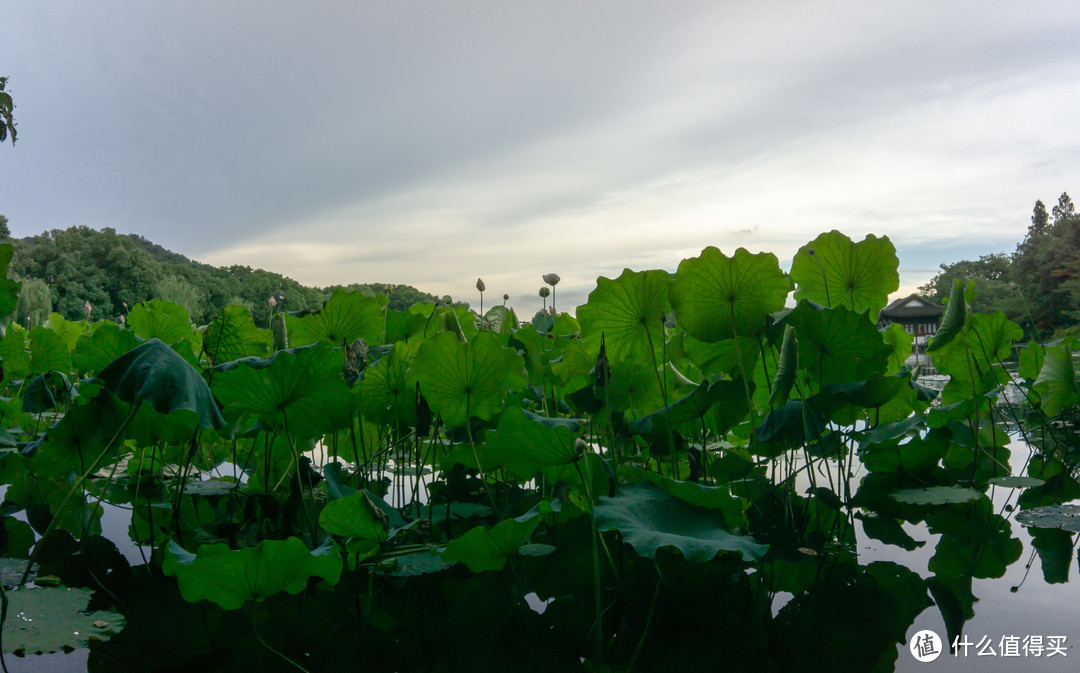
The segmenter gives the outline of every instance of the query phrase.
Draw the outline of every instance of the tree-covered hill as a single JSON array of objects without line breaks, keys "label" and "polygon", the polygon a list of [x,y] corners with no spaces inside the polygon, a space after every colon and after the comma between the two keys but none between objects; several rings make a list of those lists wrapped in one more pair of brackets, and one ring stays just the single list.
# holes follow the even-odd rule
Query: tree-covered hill
[{"label": "tree-covered hill", "polygon": [[[37,324],[54,311],[69,319],[82,319],[88,301],[94,316],[118,316],[140,301],[159,298],[175,302],[185,307],[198,325],[207,322],[227,304],[242,304],[250,307],[257,324],[265,324],[269,317],[269,298],[273,296],[290,311],[318,309],[336,286],[326,288],[308,287],[278,273],[239,265],[216,267],[198,262],[164,248],[138,235],[118,233],[109,227],[99,231],[85,227],[72,227],[12,241],[15,248],[10,274],[23,282],[17,317],[21,324]],[[392,308],[403,308],[419,301],[435,301],[436,297],[406,285],[365,284],[353,283],[348,288],[388,294]]]}]

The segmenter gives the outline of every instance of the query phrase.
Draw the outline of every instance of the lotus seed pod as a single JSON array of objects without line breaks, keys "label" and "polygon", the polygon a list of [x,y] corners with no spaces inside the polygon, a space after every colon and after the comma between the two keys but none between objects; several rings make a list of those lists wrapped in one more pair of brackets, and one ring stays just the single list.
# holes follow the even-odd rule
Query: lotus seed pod
[{"label": "lotus seed pod", "polygon": [[506,293],[504,293],[503,298],[503,300],[504,302],[509,300],[510,296]]},{"label": "lotus seed pod", "polygon": [[559,275],[554,273],[543,274],[542,279],[549,285],[554,286],[558,284],[561,279]]},{"label": "lotus seed pod", "polygon": [[550,296],[550,289],[547,287],[541,287],[539,291],[539,296],[543,298],[546,298]]},{"label": "lotus seed pod", "polygon": [[476,287],[478,291],[483,292],[486,290],[486,286],[482,279],[478,278],[476,283]]}]

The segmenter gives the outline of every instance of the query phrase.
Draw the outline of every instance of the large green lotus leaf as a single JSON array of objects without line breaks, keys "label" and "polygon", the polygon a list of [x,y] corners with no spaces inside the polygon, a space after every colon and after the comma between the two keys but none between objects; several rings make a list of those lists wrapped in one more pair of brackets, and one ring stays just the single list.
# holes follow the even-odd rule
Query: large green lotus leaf
[{"label": "large green lotus leaf", "polygon": [[254,414],[270,427],[286,427],[291,436],[309,438],[317,437],[336,429],[349,427],[352,412],[350,390],[341,375],[344,360],[328,342],[278,351],[268,358],[248,357],[214,367],[213,389],[229,410]]},{"label": "large green lotus leaf", "polygon": [[598,353],[603,338],[607,356],[612,362],[629,358],[639,362],[652,364],[662,359],[662,350],[665,340],[664,320],[666,312],[670,310],[668,299],[669,273],[661,270],[633,271],[626,268],[616,280],[599,276],[596,288],[589,294],[587,303],[576,310],[581,327],[581,336],[590,353]]},{"label": "large green lotus leaf", "polygon": [[668,493],[692,505],[718,511],[723,515],[724,527],[729,531],[745,530],[749,524],[744,512],[748,502],[731,494],[728,486],[705,486],[697,483],[672,479],[648,470],[637,468],[630,468],[619,472],[626,474],[628,479],[635,482],[648,482]]},{"label": "large green lotus leaf", "polygon": [[892,352],[889,357],[888,374],[894,374],[902,370],[911,354],[914,341],[914,335],[908,333],[900,323],[892,323],[886,328],[881,331],[883,342],[892,347]]},{"label": "large green lotus leaf", "polygon": [[[761,347],[757,338],[743,337],[711,343],[704,342],[687,335],[682,335],[682,343],[683,351],[692,363],[696,365],[703,375],[714,378],[721,373],[733,377],[741,376],[744,372],[749,376],[759,364]],[[776,367],[770,367],[768,374],[770,378],[775,375]],[[762,387],[768,389],[762,381]]]},{"label": "large green lotus leaf", "polygon": [[[69,351],[74,348],[81,336],[89,331],[88,327],[85,323],[76,321],[68,321],[59,314],[53,312],[45,322],[43,326],[57,333]],[[108,324],[114,324],[110,320]]]},{"label": "large green lotus leaf", "polygon": [[111,611],[86,611],[93,593],[90,588],[49,587],[8,589],[6,595],[8,600],[7,619],[3,626],[3,651],[9,653],[29,654],[48,653],[87,647],[92,640],[105,641],[125,627],[125,619],[121,614]]},{"label": "large green lotus leaf", "polygon": [[14,249],[11,244],[1,244],[0,249],[0,318],[6,317],[15,311],[18,302],[18,298],[21,287],[21,283],[8,278],[8,270]]},{"label": "large green lotus leaf", "polygon": [[273,338],[270,330],[257,328],[249,310],[246,306],[229,305],[225,307],[221,313],[207,326],[203,336],[203,350],[213,365],[251,356],[264,356],[269,353]]},{"label": "large green lotus leaf", "polygon": [[[559,358],[551,363],[552,374],[557,384],[561,386],[568,386],[572,383],[584,383],[583,377],[587,376],[594,366],[596,358],[590,355],[580,340],[571,340],[565,346]],[[581,386],[572,386],[576,388]]]},{"label": "large green lotus leaf", "polygon": [[1042,369],[1045,356],[1045,347],[1037,341],[1031,340],[1019,351],[1019,363],[1018,372],[1021,376],[1029,381],[1034,381],[1038,376]]},{"label": "large green lotus leaf", "polygon": [[490,570],[497,571],[504,567],[509,556],[516,553],[526,542],[541,521],[541,518],[535,510],[520,517],[501,521],[491,528],[474,527],[461,536],[450,541],[442,553],[444,561],[464,563],[474,574]]},{"label": "large green lotus leaf", "polygon": [[670,284],[669,297],[678,322],[693,338],[708,342],[756,335],[765,325],[765,317],[771,313],[783,309],[787,296],[791,289],[791,279],[780,269],[776,256],[770,253],[753,254],[740,247],[730,259],[715,247],[709,246],[703,250],[699,257],[684,259],[679,265],[675,280]]},{"label": "large green lotus leaf", "polygon": [[827,309],[801,300],[797,307],[784,318],[785,322],[796,327],[800,368],[822,384],[856,381],[867,379],[877,373],[884,373],[887,367],[887,360],[893,349],[882,341],[882,337],[865,313],[856,313],[842,307]]},{"label": "large green lotus leaf", "polygon": [[126,320],[129,327],[142,339],[147,340],[157,338],[171,346],[179,344],[182,340],[193,341],[195,336],[190,317],[186,309],[181,305],[161,299],[155,299],[149,302],[141,302],[135,305],[128,314]]},{"label": "large green lotus leaf", "polygon": [[1002,313],[970,313],[964,327],[947,345],[940,348],[933,356],[933,364],[939,372],[950,376],[950,380],[942,393],[942,402],[947,405],[991,391],[999,385],[1010,382],[1009,376],[1000,365],[1010,354],[1013,342],[1023,337],[1023,330]]},{"label": "large green lotus leaf", "polygon": [[738,552],[746,562],[761,559],[769,546],[755,542],[752,537],[733,534],[725,528],[723,513],[695,506],[648,483],[620,485],[614,497],[602,496],[594,507],[597,530],[619,530],[625,542],[632,546],[637,554],[646,558],[654,558],[659,548],[677,548],[689,561],[706,563],[722,551]]},{"label": "large green lotus leaf", "polygon": [[517,326],[517,318],[513,310],[504,306],[498,305],[488,310],[484,316],[485,329],[492,331],[498,334],[508,335],[512,333]]},{"label": "large green lotus leaf", "polygon": [[989,483],[998,486],[1009,488],[1030,488],[1044,485],[1046,480],[1028,476],[1006,476],[1004,477],[996,477],[989,480]]},{"label": "large green lotus leaf", "polygon": [[400,311],[389,309],[386,314],[386,343],[395,343],[399,341],[409,342],[415,339],[422,339],[425,328],[428,324],[428,316],[411,311]]},{"label": "large green lotus leaf", "polygon": [[339,581],[343,564],[340,555],[328,544],[312,552],[296,536],[284,540],[265,540],[254,547],[232,550],[225,544],[200,545],[196,554],[189,553],[173,541],[169,542],[163,568],[166,576],[176,576],[181,594],[186,601],[193,603],[207,599],[226,610],[240,609],[247,600],[263,601],[282,591],[297,595],[306,588],[311,577],[319,577],[334,585]]},{"label": "large green lotus leaf", "polygon": [[389,530],[387,516],[375,506],[364,491],[359,490],[332,501],[325,506],[319,517],[320,526],[327,532],[338,536],[366,540],[379,543],[387,539]]},{"label": "large green lotus leaf", "polygon": [[651,365],[643,365],[627,360],[614,362],[606,386],[594,386],[594,392],[597,398],[604,401],[611,411],[628,411],[635,415],[644,415],[661,406],[664,402],[659,380]]},{"label": "large green lotus leaf", "polygon": [[416,393],[413,380],[407,377],[408,369],[422,342],[416,341],[408,344],[400,341],[394,344],[389,355],[380,358],[378,362],[365,369],[363,379],[356,383],[353,390],[358,399],[359,407],[365,417],[375,423],[386,424],[396,420],[408,425],[415,424]]},{"label": "large green lotus leaf", "polygon": [[385,298],[369,297],[358,291],[347,291],[339,287],[326,302],[321,310],[297,318],[290,315],[286,316],[290,345],[295,347],[325,341],[335,345],[350,344],[357,338],[361,338],[369,345],[382,343],[385,324],[384,305]]},{"label": "large green lotus leaf", "polygon": [[31,356],[28,373],[33,374],[40,374],[49,371],[57,371],[65,373],[71,370],[71,362],[69,350],[59,335],[45,327],[39,326],[30,330],[29,336]]},{"label": "large green lotus leaf", "polygon": [[830,384],[822,387],[822,392],[836,402],[842,404],[849,404],[865,408],[877,408],[883,406],[899,394],[904,387],[909,387],[910,373],[904,372],[898,375],[886,376],[876,373],[866,380],[861,381]]},{"label": "large green lotus leaf", "polygon": [[464,344],[454,333],[440,332],[424,342],[412,364],[411,372],[419,381],[422,393],[433,411],[441,415],[444,422],[451,427],[463,425],[472,417],[490,421],[502,410],[504,398],[509,390],[523,387],[528,380],[522,358],[515,350],[501,346],[496,335],[488,332],[480,333],[469,342]]},{"label": "large green lotus leaf", "polygon": [[30,361],[30,355],[26,348],[27,331],[17,325],[13,324],[8,326],[6,333],[0,341],[0,360],[3,366],[5,378],[15,380],[20,379],[28,372]]},{"label": "large green lotus leaf", "polygon": [[517,478],[526,479],[533,477],[544,467],[574,463],[582,454],[575,445],[576,422],[556,424],[544,421],[561,420],[565,419],[546,419],[527,412],[518,407],[511,407],[502,414],[494,438],[490,435],[483,452],[482,460],[492,465],[501,465]]},{"label": "large green lotus leaf", "polygon": [[879,473],[893,473],[924,474],[940,466],[940,462],[947,452],[951,435],[948,430],[932,430],[924,437],[916,436],[903,443],[897,440],[884,444],[874,444],[860,448],[859,455],[864,465],[869,471]]},{"label": "large green lotus leaf", "polygon": [[127,403],[148,402],[157,411],[165,414],[179,410],[194,412],[198,416],[200,428],[222,427],[225,423],[216,400],[200,374],[178,354],[159,339],[153,338],[140,346],[129,351],[106,367],[98,375],[98,379],[108,391]]},{"label": "large green lotus leaf", "polygon": [[1071,349],[1067,345],[1059,344],[1045,350],[1043,365],[1033,386],[1034,390],[1039,394],[1042,409],[1048,415],[1055,416],[1063,410],[1080,402],[1080,395],[1077,390],[1077,382]]},{"label": "large green lotus leaf", "polygon": [[549,337],[541,335],[534,326],[530,324],[514,332],[508,339],[508,346],[519,351],[523,357],[531,385],[540,386],[545,375],[545,347]]},{"label": "large green lotus leaf", "polygon": [[732,391],[731,381],[718,381],[714,383],[704,383],[697,386],[688,394],[669,405],[647,415],[633,420],[628,424],[631,430],[642,435],[648,435],[657,430],[661,433],[665,433],[669,426],[674,429],[681,425],[695,421],[703,416],[720,400],[732,400],[738,406],[740,397],[745,404],[745,395],[740,383],[740,387]]},{"label": "large green lotus leaf", "polygon": [[805,299],[824,306],[843,306],[856,313],[869,310],[871,319],[876,321],[879,311],[887,305],[889,294],[899,289],[898,259],[895,248],[887,236],[879,238],[871,234],[858,243],[836,230],[820,235],[797,252],[792,261],[791,278],[797,285],[794,298]]},{"label": "large green lotus leaf", "polygon": [[109,324],[96,329],[92,334],[84,334],[80,336],[71,354],[71,358],[74,370],[79,374],[94,373],[99,371],[112,362],[138,345],[139,341],[133,332],[113,324]]}]

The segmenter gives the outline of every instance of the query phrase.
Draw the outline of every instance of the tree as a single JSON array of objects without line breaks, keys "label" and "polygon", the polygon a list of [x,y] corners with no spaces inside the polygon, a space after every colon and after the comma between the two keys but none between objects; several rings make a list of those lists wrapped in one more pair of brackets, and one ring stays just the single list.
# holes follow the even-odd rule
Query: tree
[{"label": "tree", "polygon": [[1029,229],[1028,236],[1037,236],[1045,233],[1049,220],[1049,215],[1044,204],[1041,200],[1037,200],[1033,212],[1032,219],[1032,223]]},{"label": "tree", "polygon": [[981,256],[977,261],[963,260],[950,264],[940,264],[941,271],[927,284],[919,288],[920,294],[934,302],[940,304],[949,298],[954,278],[975,280],[977,292],[973,307],[977,312],[1003,312],[1011,319],[1019,322],[1025,319],[1023,301],[1013,280],[1013,264],[1011,258],[1003,252]]},{"label": "tree", "polygon": [[14,146],[16,139],[16,125],[13,118],[14,103],[10,94],[4,91],[8,77],[0,77],[0,143],[4,142],[9,135]]},{"label": "tree", "polygon": [[0,214],[0,240],[6,240],[10,238],[10,229],[8,223],[8,219],[4,215]]},{"label": "tree", "polygon": [[41,325],[52,312],[52,297],[49,287],[42,279],[33,278],[22,282],[16,309],[16,321],[22,326],[28,329]]},{"label": "tree", "polygon": [[1054,224],[1056,225],[1064,220],[1075,216],[1075,207],[1071,199],[1067,193],[1063,192],[1059,198],[1058,205],[1053,208],[1052,212],[1054,219]]}]

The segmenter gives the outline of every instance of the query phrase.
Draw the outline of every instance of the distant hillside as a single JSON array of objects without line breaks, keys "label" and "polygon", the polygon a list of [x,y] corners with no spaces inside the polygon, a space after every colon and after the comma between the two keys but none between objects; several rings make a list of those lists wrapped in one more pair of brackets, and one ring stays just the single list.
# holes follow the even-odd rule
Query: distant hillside
[{"label": "distant hillside", "polygon": [[[326,288],[308,287],[280,274],[246,266],[216,267],[191,260],[135,234],[119,234],[109,227],[100,231],[84,227],[72,227],[12,241],[16,250],[9,272],[24,282],[17,317],[22,324],[39,322],[53,310],[69,319],[82,318],[86,302],[90,303],[95,316],[117,316],[139,301],[160,298],[179,303],[187,309],[197,324],[205,324],[226,304],[240,304],[250,306],[257,324],[265,324],[269,318],[269,299],[272,295],[290,311],[318,309],[336,286]],[[368,292],[388,292],[391,308],[403,309],[417,302],[435,301],[436,297],[406,285],[364,284],[355,283],[345,287]]]}]

